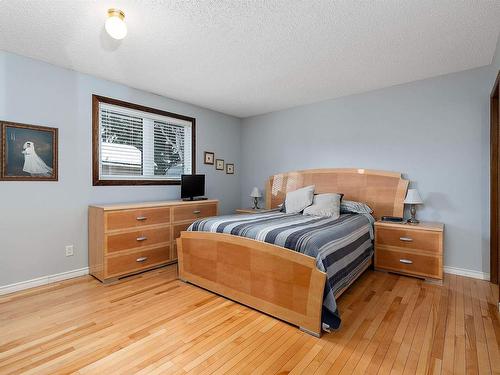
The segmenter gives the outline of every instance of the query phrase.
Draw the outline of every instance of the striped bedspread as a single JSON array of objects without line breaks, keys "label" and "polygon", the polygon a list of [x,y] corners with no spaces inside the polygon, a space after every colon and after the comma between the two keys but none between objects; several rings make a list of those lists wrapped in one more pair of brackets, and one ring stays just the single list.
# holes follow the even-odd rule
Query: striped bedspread
[{"label": "striped bedspread", "polygon": [[337,329],[341,322],[334,295],[339,290],[349,285],[351,281],[357,278],[373,254],[373,224],[374,220],[371,215],[351,214],[343,214],[337,219],[314,216],[307,216],[300,214],[287,214],[277,211],[271,211],[264,213],[241,215],[232,215],[207,218],[198,220],[191,225],[187,230],[224,233],[245,237],[273,244],[297,251],[315,258],[317,267],[327,274],[323,305],[322,321],[325,328]]}]

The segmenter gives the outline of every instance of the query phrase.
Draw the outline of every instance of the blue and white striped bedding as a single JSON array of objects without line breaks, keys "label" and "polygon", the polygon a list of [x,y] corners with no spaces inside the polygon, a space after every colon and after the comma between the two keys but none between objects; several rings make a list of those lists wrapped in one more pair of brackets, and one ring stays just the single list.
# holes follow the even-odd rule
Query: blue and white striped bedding
[{"label": "blue and white striped bedding", "polygon": [[366,214],[342,214],[337,220],[327,217],[309,216],[298,214],[288,214],[277,211],[271,211],[265,213],[221,216],[202,219],[196,221],[187,229],[191,231],[199,231],[225,233],[249,238],[273,244],[297,251],[315,258],[318,269],[327,274],[323,305],[322,322],[330,328],[336,329],[340,326],[341,320],[334,296],[336,292],[347,286],[360,275],[365,265],[370,261],[373,251],[373,216]]}]

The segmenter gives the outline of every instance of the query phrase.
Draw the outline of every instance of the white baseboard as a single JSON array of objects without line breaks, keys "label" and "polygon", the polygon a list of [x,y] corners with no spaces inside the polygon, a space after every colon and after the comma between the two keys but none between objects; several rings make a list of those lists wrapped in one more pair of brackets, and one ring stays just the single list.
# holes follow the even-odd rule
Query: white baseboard
[{"label": "white baseboard", "polygon": [[490,279],[490,275],[491,274],[478,271],[459,268],[446,266],[444,268],[444,272],[446,273],[463,276],[489,281]]},{"label": "white baseboard", "polygon": [[31,288],[61,281],[89,274],[89,267],[78,269],[41,277],[29,280],[11,284],[3,286],[0,286],[0,295],[7,294]]},{"label": "white baseboard", "polygon": [[[0,286],[0,295],[3,295],[27,289],[73,278],[89,274],[89,267],[84,268],[78,269],[41,277],[29,280],[2,286]],[[444,266],[444,272],[446,273],[469,277],[484,280],[490,280],[490,274],[478,271],[446,266]]]}]

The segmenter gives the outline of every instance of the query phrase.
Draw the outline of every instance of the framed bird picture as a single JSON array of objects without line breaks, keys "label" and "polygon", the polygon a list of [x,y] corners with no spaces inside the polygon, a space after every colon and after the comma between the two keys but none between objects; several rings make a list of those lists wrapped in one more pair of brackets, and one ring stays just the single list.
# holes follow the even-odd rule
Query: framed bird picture
[{"label": "framed bird picture", "polygon": [[1,135],[0,158],[1,162],[0,179],[4,181],[58,181],[58,128],[53,128],[0,121]]}]

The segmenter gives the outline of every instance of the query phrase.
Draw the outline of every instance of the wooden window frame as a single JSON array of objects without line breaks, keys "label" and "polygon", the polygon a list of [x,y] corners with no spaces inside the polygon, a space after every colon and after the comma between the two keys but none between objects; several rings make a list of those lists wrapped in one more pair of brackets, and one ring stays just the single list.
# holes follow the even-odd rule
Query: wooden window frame
[{"label": "wooden window frame", "polygon": [[191,161],[191,173],[195,175],[196,171],[196,120],[195,118],[166,111],[140,105],[94,94],[92,97],[92,162],[93,186],[120,186],[143,185],[180,185],[181,181],[170,180],[146,179],[140,179],[136,180],[132,179],[120,180],[106,180],[100,179],[99,168],[100,164],[99,145],[100,145],[99,122],[99,104],[103,103],[154,114],[178,119],[190,122],[192,127],[191,130],[191,146],[192,150]]}]

